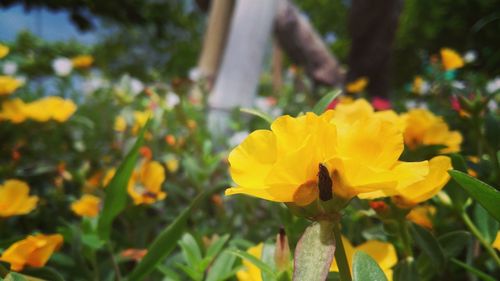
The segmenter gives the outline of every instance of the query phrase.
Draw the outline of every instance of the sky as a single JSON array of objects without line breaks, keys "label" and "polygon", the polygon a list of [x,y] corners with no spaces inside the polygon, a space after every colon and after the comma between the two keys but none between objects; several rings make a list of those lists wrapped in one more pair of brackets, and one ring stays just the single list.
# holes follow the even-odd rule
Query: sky
[{"label": "sky", "polygon": [[29,13],[24,11],[23,7],[18,5],[5,9],[0,9],[0,41],[11,41],[15,39],[17,33],[23,30],[27,29],[33,33],[49,41],[57,41],[73,39],[83,43],[90,44],[96,41],[96,34],[91,32],[81,33],[70,21],[68,13],[63,11],[55,12],[49,11],[45,9],[39,10],[31,10]]}]

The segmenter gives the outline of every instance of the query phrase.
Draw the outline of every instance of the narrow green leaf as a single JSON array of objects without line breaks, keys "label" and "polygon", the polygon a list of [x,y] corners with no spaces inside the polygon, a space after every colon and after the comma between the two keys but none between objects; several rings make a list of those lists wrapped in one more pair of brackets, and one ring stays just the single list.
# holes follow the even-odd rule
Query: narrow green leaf
[{"label": "narrow green leaf", "polygon": [[181,247],[184,258],[189,266],[193,267],[197,265],[201,262],[202,258],[201,250],[198,245],[196,241],[192,235],[188,233],[185,233],[179,242],[180,247]]},{"label": "narrow green leaf", "polygon": [[167,227],[162,231],[150,245],[147,253],[137,266],[134,269],[130,275],[129,280],[144,280],[145,276],[154,270],[156,266],[164,260],[176,246],[178,241],[184,232],[187,220],[193,208],[199,204],[207,195],[212,193],[213,190],[200,193],[183,212]]},{"label": "narrow green leaf", "polygon": [[438,238],[438,241],[442,248],[445,255],[447,259],[452,258],[458,256],[467,245],[472,237],[470,233],[465,231],[453,231],[455,232],[450,232],[443,235]]},{"label": "narrow green leaf", "polygon": [[451,176],[463,189],[480,204],[498,221],[500,221],[500,204],[497,202],[500,202],[500,192],[495,189],[487,184],[464,173],[456,170],[452,170],[448,172]]},{"label": "narrow green leaf", "polygon": [[340,89],[336,89],[336,90],[331,91],[321,98],[315,105],[312,110],[315,114],[319,115],[323,113],[327,108],[330,103],[337,97],[341,94],[342,91]]},{"label": "narrow green leaf", "polygon": [[254,256],[244,251],[243,251],[236,249],[234,249],[229,252],[243,259],[245,259],[249,261],[261,270],[262,273],[265,273],[271,275],[275,280],[276,278],[276,274],[274,271],[270,266]]},{"label": "narrow green leaf", "polygon": [[384,273],[375,260],[363,251],[356,251],[354,255],[353,262],[353,281],[364,281],[368,280],[373,281],[387,281],[387,278]]},{"label": "narrow green leaf", "polygon": [[494,219],[480,204],[476,204],[474,208],[474,221],[478,229],[481,233],[485,240],[490,244],[492,244],[496,237],[499,227],[499,222]]},{"label": "narrow green leaf", "polygon": [[445,256],[442,249],[440,245],[433,235],[428,231],[424,228],[418,225],[413,224],[411,228],[412,233],[415,240],[425,254],[429,256],[429,258],[433,261],[433,265],[438,269],[443,268],[445,264]]},{"label": "narrow green leaf", "polygon": [[306,280],[311,281],[324,281],[327,276],[334,257],[335,249],[335,240],[333,232],[333,222],[321,221],[314,223],[307,228],[300,239],[296,247],[295,252],[294,267],[293,280],[296,281]]},{"label": "narrow green leaf", "polygon": [[205,256],[211,258],[215,257],[222,249],[225,244],[228,240],[230,236],[229,234],[226,234],[220,237],[208,247],[207,251]]},{"label": "narrow green leaf", "polygon": [[236,260],[236,255],[233,254],[226,250],[224,250],[221,254],[217,256],[217,257],[212,265],[209,270],[205,281],[221,281],[227,279],[236,270],[233,267]]},{"label": "narrow green leaf", "polygon": [[270,124],[273,122],[273,118],[269,115],[263,112],[256,109],[250,108],[241,108],[240,111],[246,113],[256,116],[264,120],[268,123]]},{"label": "narrow green leaf", "polygon": [[496,279],[485,273],[469,265],[458,260],[453,258],[451,261],[452,262],[457,265],[463,268],[473,274],[479,278],[484,281],[495,281]]},{"label": "narrow green leaf", "polygon": [[119,213],[122,212],[126,205],[127,201],[127,186],[139,156],[139,150],[142,145],[144,139],[144,135],[150,123],[149,119],[141,130],[134,145],[118,168],[106,189],[106,194],[102,211],[98,225],[98,231],[100,238],[107,241],[109,239],[112,222]]},{"label": "narrow green leaf", "polygon": [[6,276],[4,280],[7,281],[28,281],[23,275],[18,273],[12,272]]}]

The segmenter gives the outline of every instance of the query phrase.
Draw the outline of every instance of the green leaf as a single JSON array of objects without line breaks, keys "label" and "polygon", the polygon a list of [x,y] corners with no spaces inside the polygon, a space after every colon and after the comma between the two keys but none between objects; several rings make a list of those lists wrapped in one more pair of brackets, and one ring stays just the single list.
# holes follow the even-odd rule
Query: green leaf
[{"label": "green leaf", "polygon": [[245,259],[249,261],[254,265],[260,269],[262,273],[265,273],[271,275],[273,279],[276,279],[276,274],[272,268],[270,266],[254,256],[244,251],[238,250],[239,249],[234,249],[229,252],[243,259]]},{"label": "green leaf", "polygon": [[273,122],[273,118],[269,115],[263,112],[256,109],[248,108],[241,108],[240,111],[246,113],[259,117],[265,121],[269,124],[270,124]]},{"label": "green leaf", "polygon": [[139,154],[139,150],[144,140],[144,135],[150,123],[149,119],[141,130],[135,143],[132,148],[126,156],[124,160],[117,170],[106,189],[106,194],[102,211],[98,225],[98,232],[101,239],[107,241],[110,235],[111,227],[113,221],[118,214],[123,211],[127,203],[127,186],[136,164]]},{"label": "green leaf", "polygon": [[18,273],[12,272],[6,276],[4,280],[7,281],[28,281],[23,275]]},{"label": "green leaf", "polygon": [[225,244],[228,240],[230,236],[229,234],[226,234],[221,237],[220,237],[208,247],[206,254],[206,257],[213,258],[220,252]]},{"label": "green leaf", "polygon": [[185,233],[182,237],[182,238],[179,242],[180,247],[181,247],[184,258],[188,264],[188,265],[192,267],[196,266],[201,262],[202,258],[201,250],[200,249],[196,241],[192,235],[188,233]]},{"label": "green leaf", "polygon": [[480,204],[498,221],[500,221],[500,204],[497,202],[500,202],[500,192],[495,189],[487,184],[468,175],[462,172],[454,170],[449,171],[449,173],[454,180],[459,183],[460,186],[467,191],[471,197],[472,197]]},{"label": "green leaf", "polygon": [[495,281],[496,279],[485,273],[469,265],[458,260],[453,258],[451,261],[452,262],[457,265],[463,268],[473,274],[479,278],[484,281]]},{"label": "green leaf", "polygon": [[373,281],[388,281],[384,273],[375,260],[363,251],[356,251],[354,255],[353,262],[353,281],[364,281],[368,280]]},{"label": "green leaf", "polygon": [[233,268],[234,264],[236,260],[236,255],[232,254],[228,250],[224,250],[221,254],[217,256],[217,257],[212,265],[209,270],[205,281],[220,281],[225,280],[236,273],[236,269]]},{"label": "green leaf", "polygon": [[82,240],[82,243],[87,246],[94,250],[98,250],[99,249],[105,245],[105,242],[99,238],[100,237],[94,234],[85,234],[81,236]]},{"label": "green leaf", "polygon": [[322,221],[314,223],[307,228],[298,242],[295,251],[294,269],[293,280],[296,281],[302,280],[315,281],[324,281],[328,274],[335,252],[335,240],[333,232],[333,225],[331,222]]},{"label": "green leaf", "polygon": [[433,263],[432,263],[435,267],[437,269],[443,268],[445,264],[445,256],[442,249],[440,245],[433,235],[428,231],[424,228],[418,225],[413,224],[411,228],[412,233],[415,240],[425,254],[429,256]]},{"label": "green leaf", "polygon": [[446,257],[448,259],[458,256],[467,245],[472,237],[470,233],[465,231],[453,231],[455,232],[450,232],[443,235],[438,238],[438,241],[441,246]]},{"label": "green leaf", "polygon": [[396,267],[395,266],[393,280],[400,281],[420,281],[420,279],[415,262],[411,260],[404,260],[400,262],[399,262]]},{"label": "green leaf", "polygon": [[196,206],[209,194],[210,194],[215,190],[209,190],[198,195],[184,211],[167,227],[162,231],[150,245],[147,253],[144,257],[134,269],[130,275],[129,280],[144,280],[146,275],[152,272],[158,264],[162,262],[167,257],[177,244],[177,242],[181,237],[185,229],[187,220],[193,209]]},{"label": "green leaf", "polygon": [[59,273],[54,269],[46,266],[42,268],[29,268],[25,269],[22,273],[26,275],[27,275],[28,279],[28,281],[32,280],[28,277],[33,277],[51,281],[64,281],[64,279],[60,273]]},{"label": "green leaf", "polygon": [[488,244],[492,244],[496,237],[499,227],[499,222],[495,220],[492,216],[490,216],[486,210],[477,203],[474,209],[474,220],[477,227]]},{"label": "green leaf", "polygon": [[319,115],[323,113],[327,108],[330,103],[341,94],[342,91],[340,89],[336,89],[336,90],[331,91],[321,98],[315,105],[312,110],[315,114]]}]

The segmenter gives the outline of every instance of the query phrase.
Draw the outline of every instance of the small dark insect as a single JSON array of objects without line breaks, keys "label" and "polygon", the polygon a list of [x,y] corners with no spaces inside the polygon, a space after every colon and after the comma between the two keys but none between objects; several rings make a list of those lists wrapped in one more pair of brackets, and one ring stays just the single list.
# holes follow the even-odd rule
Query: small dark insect
[{"label": "small dark insect", "polygon": [[332,190],[332,180],[328,171],[327,167],[320,163],[319,166],[318,178],[319,198],[323,201],[327,201],[333,198]]},{"label": "small dark insect", "polygon": [[156,194],[148,191],[144,193],[143,196],[154,199],[156,199],[157,195],[158,194]]}]

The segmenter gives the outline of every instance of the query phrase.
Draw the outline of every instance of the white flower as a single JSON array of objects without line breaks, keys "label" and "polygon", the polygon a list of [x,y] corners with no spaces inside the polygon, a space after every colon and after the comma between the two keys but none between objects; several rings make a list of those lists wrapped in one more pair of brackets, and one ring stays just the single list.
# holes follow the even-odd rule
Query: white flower
[{"label": "white flower", "polygon": [[203,77],[203,75],[200,69],[198,68],[193,68],[189,70],[189,74],[188,75],[190,80],[194,82],[201,80]]},{"label": "white flower", "polygon": [[466,63],[470,63],[474,62],[477,58],[477,52],[473,50],[470,50],[466,52],[463,58]]},{"label": "white flower", "polygon": [[492,112],[496,112],[498,109],[498,104],[496,100],[492,99],[487,103],[487,105],[488,109]]},{"label": "white flower", "polygon": [[131,78],[130,81],[130,90],[134,96],[138,94],[144,90],[144,84],[139,80],[135,78]]},{"label": "white flower", "polygon": [[426,103],[422,101],[411,100],[407,100],[405,103],[407,110],[412,109],[419,108],[424,109],[428,109],[428,107]]},{"label": "white flower", "polygon": [[167,109],[171,109],[173,108],[180,103],[180,99],[178,95],[173,92],[168,92],[166,95],[165,100],[165,104]]},{"label": "white flower", "polygon": [[486,91],[489,93],[493,93],[499,90],[500,88],[500,77],[496,77],[496,78],[488,82],[486,86]]},{"label": "white flower", "polygon": [[60,57],[55,59],[52,63],[52,67],[57,76],[66,76],[70,74],[72,70],[73,66],[72,61],[69,59],[64,57]]},{"label": "white flower", "polygon": [[105,86],[105,81],[100,77],[96,77],[94,76],[84,81],[82,87],[83,92],[88,95]]},{"label": "white flower", "polygon": [[465,83],[462,81],[453,81],[452,84],[453,87],[457,89],[462,90],[466,88]]},{"label": "white flower", "polygon": [[245,139],[249,134],[249,132],[247,131],[240,131],[235,133],[229,138],[228,143],[230,147],[235,147],[243,142]]},{"label": "white flower", "polygon": [[6,75],[14,75],[17,71],[18,67],[17,63],[9,61],[7,62],[5,62],[3,66],[3,73]]}]

